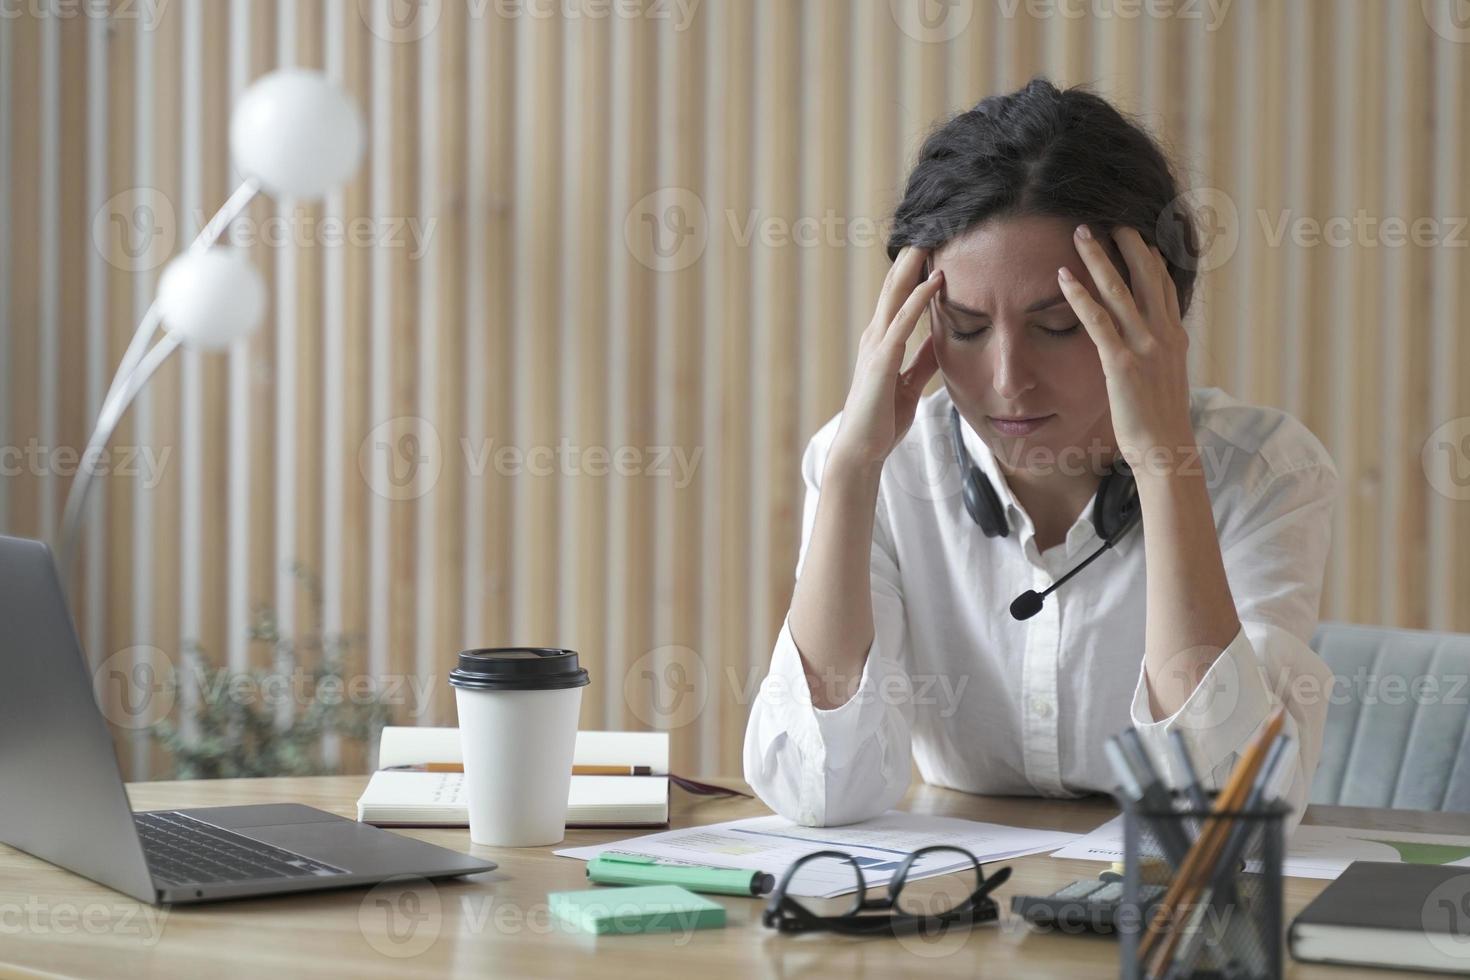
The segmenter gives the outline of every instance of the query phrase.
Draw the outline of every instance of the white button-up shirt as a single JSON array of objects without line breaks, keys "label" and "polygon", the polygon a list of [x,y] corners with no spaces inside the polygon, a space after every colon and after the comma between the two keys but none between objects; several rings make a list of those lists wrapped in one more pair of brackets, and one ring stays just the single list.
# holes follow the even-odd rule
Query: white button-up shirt
[{"label": "white button-up shirt", "polygon": [[[870,566],[875,633],[856,694],[834,710],[815,709],[788,621],[780,630],[769,671],[752,706],[744,748],[745,778],[772,810],[800,824],[841,824],[879,814],[903,798],[913,758],[924,781],[968,792],[1066,797],[1113,790],[1116,784],[1102,748],[1106,737],[1133,725],[1169,784],[1184,783],[1167,732],[1180,730],[1205,785],[1218,789],[1241,751],[1275,707],[1285,702],[1292,750],[1272,785],[1296,809],[1288,827],[1299,823],[1321,747],[1332,674],[1307,644],[1316,625],[1335,494],[1336,471],[1323,446],[1301,423],[1279,411],[1244,404],[1215,389],[1192,390],[1191,415],[1224,563],[1242,629],[1207,671],[1180,710],[1165,719],[1152,717],[1143,669],[1146,589],[1142,523],[1050,597],[1036,617],[1018,622],[1007,611],[1012,598],[1028,588],[1041,592],[1099,546],[1089,502],[1061,543],[1040,552],[1031,519],[1013,496],[991,451],[967,422],[960,422],[967,449],[1000,496],[1011,532],[988,539],[964,508],[951,441],[949,393],[942,388],[922,400],[910,431],[885,463],[880,482]],[[812,532],[824,463],[841,415],[814,435],[801,462],[806,489],[798,578]]]}]

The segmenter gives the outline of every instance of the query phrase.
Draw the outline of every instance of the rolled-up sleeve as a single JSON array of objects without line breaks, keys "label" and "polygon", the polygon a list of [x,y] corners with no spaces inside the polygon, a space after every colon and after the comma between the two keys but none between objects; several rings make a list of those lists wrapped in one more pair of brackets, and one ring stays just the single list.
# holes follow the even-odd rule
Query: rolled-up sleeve
[{"label": "rolled-up sleeve", "polygon": [[1165,766],[1165,778],[1174,786],[1185,780],[1170,743],[1169,732],[1180,730],[1202,780],[1212,789],[1222,786],[1239,756],[1278,705],[1287,709],[1282,731],[1291,739],[1291,749],[1269,788],[1293,807],[1288,832],[1300,823],[1321,751],[1332,679],[1331,671],[1308,645],[1316,624],[1330,538],[1337,479],[1329,460],[1277,475],[1238,512],[1220,520],[1222,558],[1242,628],[1200,679],[1184,704],[1168,718],[1153,717],[1145,672],[1141,666],[1131,706],[1131,718],[1155,761]]},{"label": "rolled-up sleeve", "polygon": [[[819,826],[849,823],[880,814],[902,799],[910,779],[912,692],[907,666],[906,623],[894,547],[880,502],[875,522],[870,564],[874,633],[857,691],[845,703],[828,711],[814,707],[800,653],[789,630],[789,615],[778,634],[769,671],[753,703],[745,737],[743,758],[745,779],[765,803],[782,816],[802,825]],[[801,465],[805,487],[802,536],[796,574],[799,578],[815,521],[823,454],[821,432],[808,446]]]}]

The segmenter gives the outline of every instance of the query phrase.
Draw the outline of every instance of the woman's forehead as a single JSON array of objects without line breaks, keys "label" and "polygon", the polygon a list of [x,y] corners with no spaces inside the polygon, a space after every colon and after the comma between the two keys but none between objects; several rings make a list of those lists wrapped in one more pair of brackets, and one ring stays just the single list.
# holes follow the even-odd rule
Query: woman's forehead
[{"label": "woman's forehead", "polygon": [[1059,217],[1029,215],[991,219],[974,226],[942,244],[936,251],[936,258],[944,261],[969,264],[991,264],[1011,262],[1022,256],[1066,254],[1076,254],[1071,240],[1075,225]]},{"label": "woman's forehead", "polygon": [[1060,293],[1056,279],[1057,268],[1064,264],[1077,268],[1080,261],[1073,246],[1069,224],[1054,218],[1021,218],[985,223],[943,244],[935,253],[934,264],[946,274],[941,294],[946,302],[990,315],[1007,310],[1020,311]]},{"label": "woman's forehead", "polygon": [[[944,243],[934,252],[933,265],[945,272],[945,282],[940,294],[946,302],[990,315],[1003,311],[1019,312],[1060,293],[1056,277],[1059,266],[1066,265],[1088,283],[1092,279],[1073,242],[1074,223],[1054,216],[1024,216],[989,220]],[[1103,240],[1116,266],[1126,275],[1126,264],[1109,238]]]}]

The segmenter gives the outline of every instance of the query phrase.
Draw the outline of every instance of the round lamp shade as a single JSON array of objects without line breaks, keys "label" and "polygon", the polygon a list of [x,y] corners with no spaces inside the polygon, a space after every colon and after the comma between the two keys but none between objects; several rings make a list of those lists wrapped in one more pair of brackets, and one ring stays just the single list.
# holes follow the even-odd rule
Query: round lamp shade
[{"label": "round lamp shade", "polygon": [[163,324],[168,333],[178,335],[185,344],[195,347],[220,350],[257,328],[264,314],[266,297],[263,281],[245,253],[234,248],[218,247],[200,251],[189,251],[173,259],[165,268],[160,278],[157,299]]},{"label": "round lamp shade", "polygon": [[230,127],[231,155],[240,173],[258,179],[273,195],[300,198],[316,198],[349,180],[358,168],[364,145],[364,128],[358,108],[350,95],[319,72],[302,69],[284,69],[262,76],[243,93],[233,110]]}]

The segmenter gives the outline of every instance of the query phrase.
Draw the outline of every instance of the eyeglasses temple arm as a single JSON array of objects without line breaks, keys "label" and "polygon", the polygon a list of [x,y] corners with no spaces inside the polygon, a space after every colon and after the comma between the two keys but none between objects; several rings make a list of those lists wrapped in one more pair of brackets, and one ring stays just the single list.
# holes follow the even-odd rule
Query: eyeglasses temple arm
[{"label": "eyeglasses temple arm", "polygon": [[1011,874],[1011,867],[1006,865],[984,880],[973,897],[976,902],[986,897],[994,890],[1007,881]]}]

